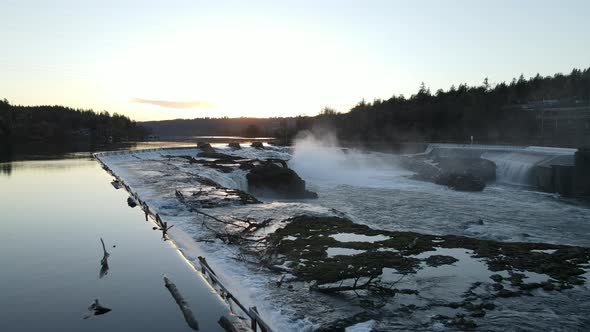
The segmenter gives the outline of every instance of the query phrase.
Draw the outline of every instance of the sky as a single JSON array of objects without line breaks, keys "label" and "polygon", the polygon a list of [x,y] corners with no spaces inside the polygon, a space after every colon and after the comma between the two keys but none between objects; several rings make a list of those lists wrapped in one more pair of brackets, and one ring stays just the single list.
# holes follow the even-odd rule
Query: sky
[{"label": "sky", "polygon": [[0,0],[0,97],[21,105],[61,105],[127,115],[137,121],[201,117],[246,116],[263,117],[315,115],[325,106],[346,112],[361,100],[387,99],[393,95],[416,93],[422,81],[433,91],[464,83],[479,86],[486,76],[491,83],[507,82],[522,73],[526,77],[570,72],[574,68],[590,68],[590,18],[590,1],[546,1],[542,0],[486,1],[410,1],[380,0],[214,1],[162,1]]}]

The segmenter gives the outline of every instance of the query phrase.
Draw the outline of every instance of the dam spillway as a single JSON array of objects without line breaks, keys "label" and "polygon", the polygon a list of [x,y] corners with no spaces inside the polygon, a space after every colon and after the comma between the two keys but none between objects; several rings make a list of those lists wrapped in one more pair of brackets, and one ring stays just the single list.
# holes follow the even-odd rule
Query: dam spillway
[{"label": "dam spillway", "polygon": [[428,144],[425,153],[437,158],[481,158],[493,161],[497,165],[496,176],[498,182],[508,184],[534,187],[542,191],[559,193],[565,196],[584,196],[588,193],[587,174],[590,170],[587,165],[578,160],[586,160],[580,157],[576,158],[576,154],[581,155],[578,149],[530,146],[477,145],[443,144]]}]

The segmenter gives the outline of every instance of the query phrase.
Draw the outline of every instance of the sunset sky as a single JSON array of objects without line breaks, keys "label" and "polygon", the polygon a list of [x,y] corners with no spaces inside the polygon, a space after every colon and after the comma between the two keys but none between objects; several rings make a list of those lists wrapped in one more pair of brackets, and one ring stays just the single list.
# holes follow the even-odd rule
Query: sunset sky
[{"label": "sunset sky", "polygon": [[53,1],[1,0],[0,6],[0,96],[17,105],[55,104],[121,113],[137,120],[231,116],[271,116],[314,115],[326,105],[344,112],[362,99],[387,98],[394,94],[412,95],[423,80],[433,91],[459,83],[480,84],[486,76],[493,83],[508,81],[522,73],[527,77],[540,73],[546,75],[590,66],[590,1],[368,1],[122,1]]}]

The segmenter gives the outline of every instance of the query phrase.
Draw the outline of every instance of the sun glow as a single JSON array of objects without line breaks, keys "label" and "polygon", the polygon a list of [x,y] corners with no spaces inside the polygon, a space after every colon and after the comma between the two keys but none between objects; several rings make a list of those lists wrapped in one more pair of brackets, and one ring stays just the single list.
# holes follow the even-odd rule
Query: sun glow
[{"label": "sun glow", "polygon": [[[289,33],[277,31],[227,28],[213,33],[203,33],[197,30],[189,30],[172,38],[162,38],[137,45],[113,56],[104,77],[110,95],[120,103],[142,112],[145,118],[156,118],[160,115],[186,118],[202,116],[248,116],[261,117],[308,114],[317,113],[325,103],[344,92],[351,92],[350,104],[357,99],[358,92],[348,91],[351,85],[346,83],[352,77],[363,74],[346,68],[345,63],[350,55],[336,52],[316,37],[303,33]],[[131,103],[139,99],[162,101],[162,103]],[[173,107],[180,104],[187,107]]]}]

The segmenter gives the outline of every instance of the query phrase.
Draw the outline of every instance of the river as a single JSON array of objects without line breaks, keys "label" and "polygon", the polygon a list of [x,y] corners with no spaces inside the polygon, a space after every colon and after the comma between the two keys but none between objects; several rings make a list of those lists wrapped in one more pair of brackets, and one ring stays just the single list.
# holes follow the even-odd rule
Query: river
[{"label": "river", "polygon": [[[227,306],[201,276],[185,260],[171,243],[162,241],[159,233],[152,230],[153,224],[145,221],[143,212],[137,208],[131,209],[126,202],[128,195],[122,190],[115,190],[110,183],[112,179],[87,152],[49,160],[14,161],[0,164],[0,210],[1,214],[0,249],[0,331],[191,331],[173,298],[164,286],[163,275],[167,275],[176,284],[189,304],[203,331],[223,331],[217,322],[220,316],[228,312]],[[94,299],[99,299],[100,304],[113,310],[105,314],[83,319]],[[110,256],[108,273],[103,277],[99,277],[103,252],[99,238],[103,238]]]}]

